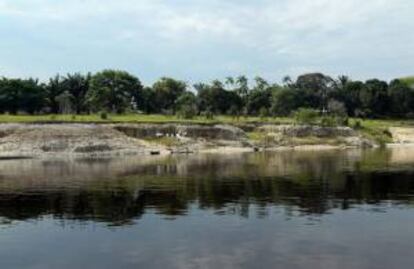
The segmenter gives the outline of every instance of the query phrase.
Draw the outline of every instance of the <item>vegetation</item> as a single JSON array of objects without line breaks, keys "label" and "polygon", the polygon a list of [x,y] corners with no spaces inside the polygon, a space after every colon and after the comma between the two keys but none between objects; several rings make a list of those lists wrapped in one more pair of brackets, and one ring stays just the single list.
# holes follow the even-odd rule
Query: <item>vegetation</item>
[{"label": "vegetation", "polygon": [[410,77],[401,78],[400,81],[411,87],[414,87],[414,76],[410,76]]},{"label": "vegetation", "polygon": [[228,78],[224,82],[217,80],[207,83],[198,83],[192,86],[182,81],[164,77],[150,86],[143,86],[138,78],[124,71],[112,70],[105,70],[94,74],[69,74],[65,76],[58,75],[43,84],[36,79],[0,78],[0,113],[7,113],[13,115],[26,115],[67,114],[86,115],[101,112],[113,114],[161,114],[167,116],[176,115],[188,120],[202,116],[210,121],[217,115],[228,115],[236,119],[243,117],[259,117],[268,121],[268,117],[286,117],[297,111],[301,113],[312,110],[327,124],[345,122],[348,117],[368,118],[414,118],[414,78],[395,79],[389,83],[376,79],[364,81],[353,81],[344,75],[335,79],[320,73],[313,73],[301,75],[294,81],[288,77],[283,80],[283,84],[271,83],[259,77],[250,82],[246,77]]},{"label": "vegetation", "polygon": [[301,124],[317,124],[318,122],[319,116],[319,112],[316,110],[308,108],[299,108],[294,114],[295,121]]}]

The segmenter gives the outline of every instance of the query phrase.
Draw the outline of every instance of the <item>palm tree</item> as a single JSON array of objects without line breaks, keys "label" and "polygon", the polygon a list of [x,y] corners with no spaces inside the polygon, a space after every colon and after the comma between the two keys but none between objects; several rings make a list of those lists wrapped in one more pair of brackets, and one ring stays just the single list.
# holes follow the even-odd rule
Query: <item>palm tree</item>
[{"label": "palm tree", "polygon": [[235,88],[234,87],[235,82],[234,78],[229,76],[229,78],[228,76],[225,80],[225,84],[231,89]]},{"label": "palm tree", "polygon": [[237,91],[237,92],[242,98],[246,98],[248,94],[249,89],[248,86],[248,80],[246,76],[240,76],[236,78],[236,82],[238,86]]}]

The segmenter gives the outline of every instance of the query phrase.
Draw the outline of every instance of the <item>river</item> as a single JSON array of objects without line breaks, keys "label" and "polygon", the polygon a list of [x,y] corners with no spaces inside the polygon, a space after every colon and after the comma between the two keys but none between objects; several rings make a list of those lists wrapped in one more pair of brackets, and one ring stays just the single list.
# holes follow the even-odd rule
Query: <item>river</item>
[{"label": "river", "polygon": [[399,148],[384,150],[300,151],[285,151],[268,153],[212,154],[138,157],[108,159],[0,160],[0,268],[240,268],[412,268],[414,261],[414,148]]}]

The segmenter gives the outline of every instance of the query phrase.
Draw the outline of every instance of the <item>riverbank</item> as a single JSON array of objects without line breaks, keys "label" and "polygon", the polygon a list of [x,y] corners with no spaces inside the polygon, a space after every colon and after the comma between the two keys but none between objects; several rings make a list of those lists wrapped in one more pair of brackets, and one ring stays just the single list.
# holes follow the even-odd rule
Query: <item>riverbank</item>
[{"label": "riverbank", "polygon": [[[240,123],[236,125],[224,124],[214,124],[208,125],[189,123],[153,123],[149,124],[139,123],[110,123],[106,124],[76,123],[33,123],[29,124],[17,123],[0,124],[0,158],[26,158],[66,156],[68,155],[94,157],[106,157],[132,155],[153,155],[186,154],[206,152],[215,153],[227,153],[257,151],[292,150],[317,150],[379,147],[380,143],[368,135],[366,131],[356,130],[349,127],[332,127],[306,126],[287,124],[274,124],[266,123]],[[390,136],[390,143],[394,144],[414,143],[414,129],[398,127],[388,129],[384,132]]]}]

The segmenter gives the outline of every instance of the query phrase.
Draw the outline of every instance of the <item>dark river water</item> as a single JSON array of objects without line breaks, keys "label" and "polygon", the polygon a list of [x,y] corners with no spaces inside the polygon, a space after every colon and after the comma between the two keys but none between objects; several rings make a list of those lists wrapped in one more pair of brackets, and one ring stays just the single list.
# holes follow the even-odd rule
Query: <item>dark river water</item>
[{"label": "dark river water", "polygon": [[134,157],[110,160],[97,160],[83,159],[46,161],[38,160],[0,160],[0,268],[261,268],[414,268],[414,147],[388,150],[351,151],[253,153],[248,154]]}]

